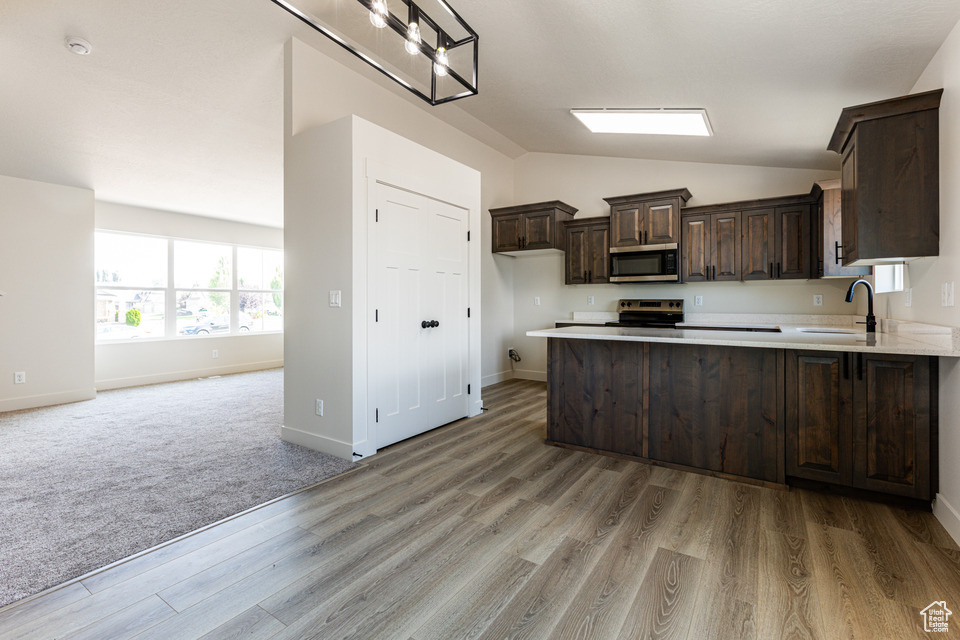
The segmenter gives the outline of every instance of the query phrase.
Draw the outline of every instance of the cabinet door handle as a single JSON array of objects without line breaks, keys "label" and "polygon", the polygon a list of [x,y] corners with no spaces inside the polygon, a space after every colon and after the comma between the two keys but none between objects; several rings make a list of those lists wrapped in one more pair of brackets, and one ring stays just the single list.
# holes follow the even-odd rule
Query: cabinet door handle
[{"label": "cabinet door handle", "polygon": [[781,264],[779,261],[777,264],[777,273],[776,277],[779,279],[781,276]]},{"label": "cabinet door handle", "polygon": [[588,270],[587,275],[587,283],[592,282],[592,270]]},{"label": "cabinet door handle", "polygon": [[712,268],[712,279],[715,280],[716,280],[716,268],[715,264]]},{"label": "cabinet door handle", "polygon": [[774,276],[774,264],[775,263],[771,262],[769,264],[769,269],[770,277],[773,278]]},{"label": "cabinet door handle", "polygon": [[582,277],[584,283],[588,282],[587,281],[587,271],[584,271]]},{"label": "cabinet door handle", "polygon": [[858,352],[857,357],[857,374],[858,380],[863,380],[863,358],[862,353]]},{"label": "cabinet door handle", "polygon": [[849,379],[850,375],[849,370],[849,354],[845,351],[842,355],[843,377],[845,379]]},{"label": "cabinet door handle", "polygon": [[841,250],[841,246],[839,241],[835,241],[835,262],[838,266],[842,263]]}]

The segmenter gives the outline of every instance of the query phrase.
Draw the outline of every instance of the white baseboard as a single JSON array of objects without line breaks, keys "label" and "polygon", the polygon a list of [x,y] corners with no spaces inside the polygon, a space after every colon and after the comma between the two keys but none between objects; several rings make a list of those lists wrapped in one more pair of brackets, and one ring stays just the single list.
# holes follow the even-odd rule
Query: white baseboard
[{"label": "white baseboard", "polygon": [[936,500],[933,506],[933,513],[953,539],[960,545],[960,512],[950,504],[942,493],[938,493]]},{"label": "white baseboard", "polygon": [[513,377],[517,379],[532,380],[537,381],[546,382],[547,378],[546,372],[530,370],[514,370]]},{"label": "white baseboard", "polygon": [[281,438],[285,441],[328,454],[347,460],[353,460],[353,448],[352,444],[333,439],[325,436],[310,433],[300,430],[285,426],[281,426]]},{"label": "white baseboard", "polygon": [[503,381],[512,379],[514,377],[512,371],[503,371],[492,374],[482,377],[481,382],[481,387],[489,386]]},{"label": "white baseboard", "polygon": [[0,412],[14,411],[77,402],[95,398],[97,390],[93,388],[80,389],[0,400]]},{"label": "white baseboard", "polygon": [[146,375],[95,381],[98,390],[107,390],[178,381],[188,380],[215,375],[224,375],[270,369],[283,367],[284,361],[276,360],[228,365],[199,369],[173,371]]}]

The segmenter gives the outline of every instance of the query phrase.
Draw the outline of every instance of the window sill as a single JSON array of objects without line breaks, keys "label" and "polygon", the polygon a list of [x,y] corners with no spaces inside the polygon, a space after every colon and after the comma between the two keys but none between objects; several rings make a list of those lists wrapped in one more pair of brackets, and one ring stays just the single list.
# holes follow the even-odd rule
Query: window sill
[{"label": "window sill", "polygon": [[139,344],[146,343],[187,341],[232,338],[245,338],[253,336],[274,335],[282,335],[285,331],[264,331],[254,332],[225,333],[220,333],[197,335],[187,335],[172,337],[134,338],[111,340],[107,340],[95,339],[95,346],[118,345]]}]

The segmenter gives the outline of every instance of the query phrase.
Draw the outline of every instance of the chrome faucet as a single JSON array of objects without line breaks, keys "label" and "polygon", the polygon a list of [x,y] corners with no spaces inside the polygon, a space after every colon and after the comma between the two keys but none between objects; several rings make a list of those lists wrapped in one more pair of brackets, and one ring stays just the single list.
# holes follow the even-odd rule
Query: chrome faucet
[{"label": "chrome faucet", "polygon": [[857,285],[862,284],[866,287],[868,294],[868,309],[866,317],[866,333],[875,333],[877,324],[873,308],[874,290],[870,283],[863,279],[859,279],[852,283],[846,294],[845,301],[849,303],[853,301],[854,292]]}]

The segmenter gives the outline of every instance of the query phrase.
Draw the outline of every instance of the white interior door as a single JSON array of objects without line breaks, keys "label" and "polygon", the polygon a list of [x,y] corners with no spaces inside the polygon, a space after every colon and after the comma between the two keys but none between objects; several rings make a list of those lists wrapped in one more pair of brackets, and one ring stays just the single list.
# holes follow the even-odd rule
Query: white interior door
[{"label": "white interior door", "polygon": [[468,211],[415,193],[378,183],[376,189],[377,220],[374,224],[376,265],[373,276],[376,308],[370,351],[370,368],[376,416],[377,449],[466,416],[468,411],[466,380],[468,346],[467,341],[467,231]]}]

